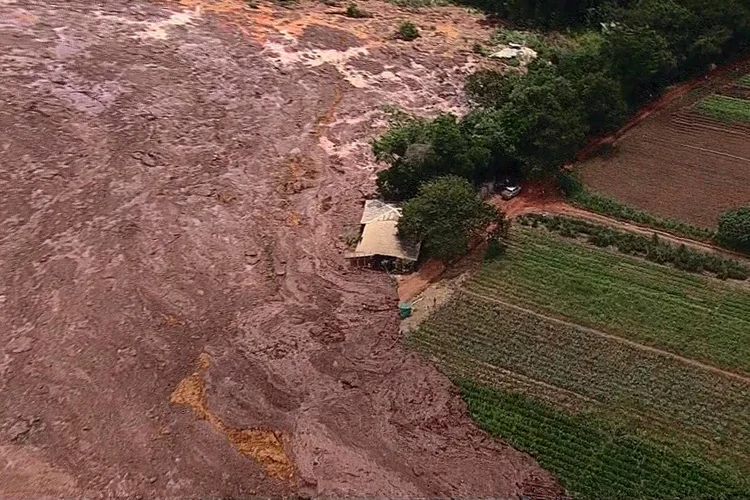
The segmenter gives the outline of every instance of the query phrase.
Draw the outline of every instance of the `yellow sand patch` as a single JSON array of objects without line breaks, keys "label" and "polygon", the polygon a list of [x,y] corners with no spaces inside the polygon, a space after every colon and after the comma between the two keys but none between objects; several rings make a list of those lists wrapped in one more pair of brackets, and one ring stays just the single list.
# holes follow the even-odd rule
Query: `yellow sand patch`
[{"label": "yellow sand patch", "polygon": [[210,366],[210,357],[203,352],[199,357],[198,370],[181,381],[175,389],[170,398],[170,403],[190,406],[198,419],[209,421],[216,431],[223,433],[239,453],[252,458],[260,464],[268,475],[280,479],[291,479],[294,475],[294,467],[290,459],[284,450],[279,433],[266,429],[238,429],[227,426],[208,408],[203,377]]}]

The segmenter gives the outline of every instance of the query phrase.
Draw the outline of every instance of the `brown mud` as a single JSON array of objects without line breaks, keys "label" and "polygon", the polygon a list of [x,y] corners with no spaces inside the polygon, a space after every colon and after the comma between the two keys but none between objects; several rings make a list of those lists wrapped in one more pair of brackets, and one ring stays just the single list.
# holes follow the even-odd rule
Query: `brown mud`
[{"label": "brown mud", "polygon": [[[342,231],[359,219],[363,196],[373,191],[376,168],[367,144],[387,124],[383,103],[425,115],[466,109],[462,89],[465,74],[483,63],[470,51],[473,40],[486,41],[491,31],[479,16],[454,7],[412,12],[372,0],[362,4],[376,16],[362,21],[343,17],[340,8],[305,1],[290,9],[263,3],[255,10],[242,1],[186,1],[182,4],[123,1],[0,0],[0,317],[3,347],[0,356],[0,498],[193,498],[291,494],[372,497],[481,497],[554,496],[555,482],[535,461],[480,432],[468,418],[463,402],[449,381],[399,342],[396,291],[386,275],[350,269],[343,259]],[[391,38],[399,22],[409,19],[421,26],[423,36],[411,44]]]}]

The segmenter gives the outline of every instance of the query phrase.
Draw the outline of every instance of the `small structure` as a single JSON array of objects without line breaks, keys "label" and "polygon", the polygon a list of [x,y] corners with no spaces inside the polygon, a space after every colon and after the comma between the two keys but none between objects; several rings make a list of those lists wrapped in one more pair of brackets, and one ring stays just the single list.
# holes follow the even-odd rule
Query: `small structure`
[{"label": "small structure", "polygon": [[355,265],[363,267],[380,267],[384,265],[400,270],[410,269],[418,259],[421,244],[399,237],[397,229],[398,221],[401,216],[401,209],[395,206],[379,200],[367,200],[361,217],[362,233],[355,250],[344,255]]}]

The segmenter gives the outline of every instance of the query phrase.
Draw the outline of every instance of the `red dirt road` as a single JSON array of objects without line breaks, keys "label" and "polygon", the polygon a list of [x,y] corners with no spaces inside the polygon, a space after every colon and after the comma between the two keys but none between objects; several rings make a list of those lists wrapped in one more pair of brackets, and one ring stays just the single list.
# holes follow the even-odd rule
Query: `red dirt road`
[{"label": "red dirt road", "polygon": [[389,4],[371,3],[377,17],[360,23],[330,13],[320,1],[289,10],[265,5],[253,11],[240,1],[185,2],[190,8],[144,2],[4,0],[0,3],[0,277],[0,317],[3,347],[0,356],[0,498],[185,498],[299,494],[320,496],[513,498],[526,491],[557,491],[553,479],[529,457],[495,441],[474,427],[458,394],[441,374],[399,344],[396,293],[385,275],[347,269],[338,235],[360,217],[361,194],[374,188],[367,141],[384,127],[380,104],[393,103],[428,112],[460,108],[462,75],[472,67],[471,30],[483,38],[490,32],[462,9],[427,11],[418,21],[429,28],[415,45],[389,39],[389,27],[412,15]]}]

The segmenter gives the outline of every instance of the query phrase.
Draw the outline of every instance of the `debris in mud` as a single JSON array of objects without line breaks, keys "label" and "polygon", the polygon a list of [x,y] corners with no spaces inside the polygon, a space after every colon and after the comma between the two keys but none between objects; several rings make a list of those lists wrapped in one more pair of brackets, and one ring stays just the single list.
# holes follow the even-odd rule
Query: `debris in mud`
[{"label": "debris in mud", "polygon": [[208,421],[216,431],[223,433],[239,453],[252,458],[260,464],[268,475],[280,479],[291,479],[294,475],[294,466],[284,449],[278,433],[267,429],[238,429],[227,426],[208,408],[203,377],[210,366],[210,357],[203,352],[199,357],[198,370],[180,382],[170,397],[170,403],[190,406],[198,419]]}]

